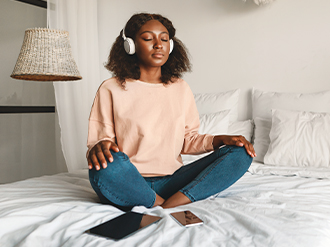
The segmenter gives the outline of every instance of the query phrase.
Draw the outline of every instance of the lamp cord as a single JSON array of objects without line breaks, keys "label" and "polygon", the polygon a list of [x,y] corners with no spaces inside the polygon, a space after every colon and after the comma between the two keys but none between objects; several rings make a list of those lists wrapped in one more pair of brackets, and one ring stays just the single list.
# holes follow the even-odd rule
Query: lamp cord
[{"label": "lamp cord", "polygon": [[50,2],[51,1],[47,0],[47,27],[49,30],[50,26]]}]

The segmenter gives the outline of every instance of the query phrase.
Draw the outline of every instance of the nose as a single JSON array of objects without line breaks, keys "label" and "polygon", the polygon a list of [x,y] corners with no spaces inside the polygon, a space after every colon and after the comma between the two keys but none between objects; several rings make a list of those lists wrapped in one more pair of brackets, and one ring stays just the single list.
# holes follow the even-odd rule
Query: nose
[{"label": "nose", "polygon": [[161,39],[155,39],[154,48],[155,49],[162,49],[163,47]]}]

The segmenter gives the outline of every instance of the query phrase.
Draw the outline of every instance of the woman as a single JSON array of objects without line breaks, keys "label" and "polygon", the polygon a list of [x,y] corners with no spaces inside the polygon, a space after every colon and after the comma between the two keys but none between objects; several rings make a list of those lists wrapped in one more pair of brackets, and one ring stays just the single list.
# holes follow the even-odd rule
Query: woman
[{"label": "woman", "polygon": [[[141,13],[132,16],[113,45],[106,68],[113,72],[114,77],[103,82],[96,95],[92,108],[89,121],[88,148],[87,155],[91,185],[103,203],[111,204],[126,211],[137,205],[148,207],[160,206],[169,208],[204,199],[225,189],[238,180],[247,170],[256,155],[252,146],[243,136],[207,135],[198,135],[199,117],[193,95],[187,83],[180,78],[183,73],[191,69],[185,46],[175,36],[175,30],[171,22],[161,15]],[[180,154],[199,154],[215,150],[211,154],[184,167]]]}]

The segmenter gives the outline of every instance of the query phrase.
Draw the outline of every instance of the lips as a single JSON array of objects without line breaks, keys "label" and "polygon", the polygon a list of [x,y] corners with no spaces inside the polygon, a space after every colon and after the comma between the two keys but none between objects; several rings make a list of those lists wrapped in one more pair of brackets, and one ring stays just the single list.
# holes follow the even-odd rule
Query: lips
[{"label": "lips", "polygon": [[153,57],[158,58],[163,58],[164,56],[164,54],[162,53],[157,53],[159,52],[152,54]]}]

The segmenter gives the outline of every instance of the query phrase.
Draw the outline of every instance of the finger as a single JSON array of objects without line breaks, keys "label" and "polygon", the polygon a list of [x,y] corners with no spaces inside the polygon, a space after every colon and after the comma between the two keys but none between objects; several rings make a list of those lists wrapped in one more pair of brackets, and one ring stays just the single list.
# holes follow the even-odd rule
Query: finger
[{"label": "finger", "polygon": [[113,144],[113,143],[109,141],[110,142],[102,143],[102,150],[104,155],[107,159],[108,160],[111,162],[113,162],[113,159],[112,155],[110,151],[111,147]]},{"label": "finger", "polygon": [[109,162],[113,162],[113,158],[109,149],[104,149],[103,152],[104,156],[108,159],[106,160],[109,160]]},{"label": "finger", "polygon": [[118,144],[112,143],[110,148],[114,151],[117,152],[119,152],[119,147],[116,145]]},{"label": "finger", "polygon": [[235,145],[238,146],[243,147],[244,145],[245,144],[241,141],[236,141]]},{"label": "finger", "polygon": [[91,170],[93,168],[93,164],[90,158],[89,157],[87,158],[88,164],[88,168]]},{"label": "finger", "polygon": [[103,168],[106,168],[107,167],[107,163],[105,157],[103,153],[103,150],[100,149],[96,151],[96,155],[99,162],[99,164],[101,164]]},{"label": "finger", "polygon": [[97,150],[96,153],[98,159],[100,163],[104,169],[107,167],[107,163],[106,158],[107,156],[105,155],[105,151],[108,150],[109,143],[100,143],[96,149]]},{"label": "finger", "polygon": [[93,154],[91,154],[90,158],[96,170],[100,170],[100,165],[96,155],[95,154],[94,152]]},{"label": "finger", "polygon": [[257,156],[256,155],[253,145],[249,142],[247,140],[248,147],[251,154],[251,158],[252,156],[253,158]]},{"label": "finger", "polygon": [[244,146],[246,150],[247,153],[251,156],[253,155],[250,148],[249,143],[244,136],[241,135],[237,137],[237,140],[236,145],[238,146],[242,146],[240,147]]},{"label": "finger", "polygon": [[238,146],[243,147],[246,141],[244,137],[243,136],[239,136],[235,138],[236,140],[236,141],[235,145]]},{"label": "finger", "polygon": [[95,149],[93,148],[90,152],[89,154],[88,161],[91,162],[89,163],[89,167],[90,167],[90,163],[92,163],[91,164],[92,168],[93,166],[97,169],[98,162],[97,158],[95,154]]},{"label": "finger", "polygon": [[257,155],[254,149],[254,146],[250,143],[249,142],[250,148],[250,149],[254,157],[258,156]]},{"label": "finger", "polygon": [[245,147],[248,154],[253,158],[255,157],[254,152],[254,150],[252,144],[250,142],[246,141]]}]

